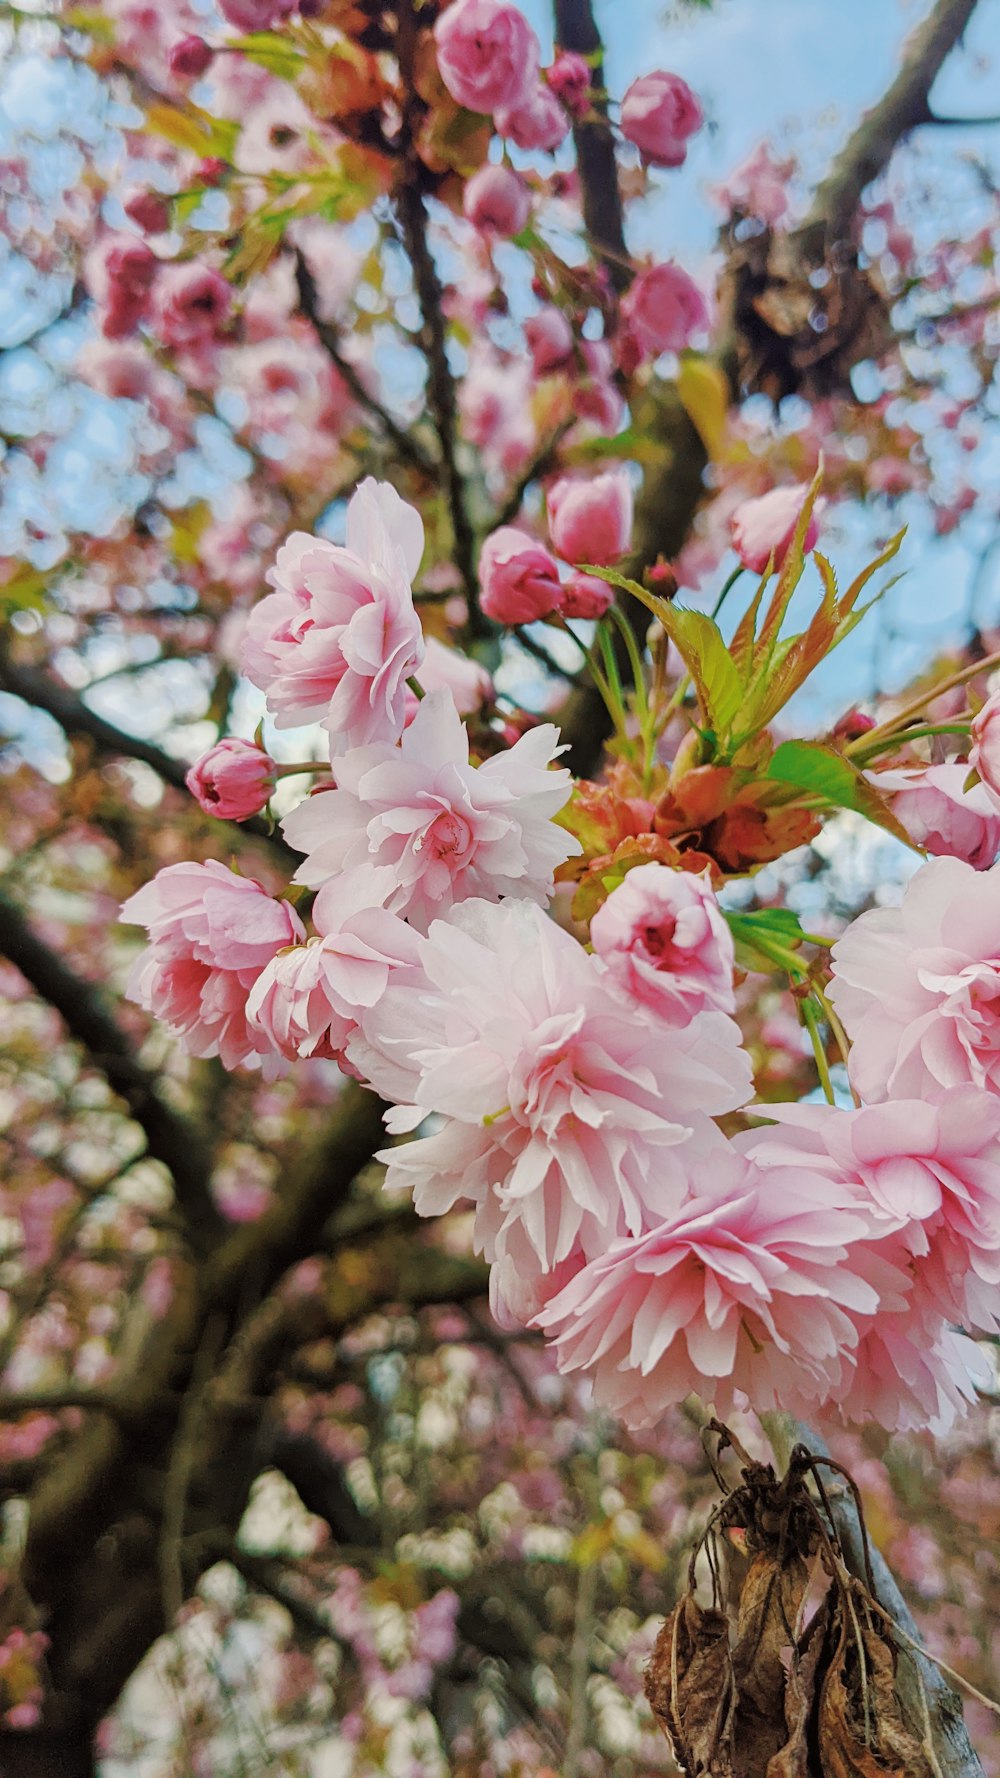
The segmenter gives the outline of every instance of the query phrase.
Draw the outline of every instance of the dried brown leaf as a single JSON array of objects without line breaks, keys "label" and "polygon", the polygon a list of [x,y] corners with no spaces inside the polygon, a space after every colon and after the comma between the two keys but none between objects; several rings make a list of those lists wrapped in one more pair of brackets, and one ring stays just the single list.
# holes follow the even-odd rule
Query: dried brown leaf
[{"label": "dried brown leaf", "polygon": [[738,1695],[735,1734],[735,1778],[759,1778],[786,1741],[785,1691],[790,1649],[795,1645],[798,1614],[808,1582],[809,1568],[802,1556],[793,1548],[780,1560],[763,1552],[754,1557],[743,1585],[738,1608],[736,1644],[733,1651],[733,1667]]},{"label": "dried brown leaf", "polygon": [[[905,1725],[896,1691],[894,1654],[888,1642],[872,1628],[863,1629],[864,1677],[851,1630],[842,1636],[826,1674],[821,1691],[818,1718],[820,1756],[823,1778],[933,1778],[925,1753]],[[862,1689],[867,1697],[867,1734]]]},{"label": "dried brown leaf", "polygon": [[785,1711],[788,1739],[768,1763],[765,1778],[814,1778],[814,1767],[810,1762],[810,1744],[815,1740],[815,1720],[820,1661],[826,1641],[829,1617],[828,1599],[811,1622],[803,1644],[793,1661],[787,1680],[785,1695]]},{"label": "dried brown leaf", "polygon": [[691,1595],[687,1593],[661,1627],[645,1676],[646,1694],[654,1714],[687,1778],[734,1778],[732,1737],[733,1679],[729,1645],[729,1622],[724,1612],[700,1607]]}]

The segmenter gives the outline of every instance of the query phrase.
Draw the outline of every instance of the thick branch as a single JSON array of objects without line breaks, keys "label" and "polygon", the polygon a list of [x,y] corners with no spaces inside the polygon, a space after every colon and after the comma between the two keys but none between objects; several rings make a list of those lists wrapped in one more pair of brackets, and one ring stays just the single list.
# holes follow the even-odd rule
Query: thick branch
[{"label": "thick branch", "polygon": [[933,121],[928,96],[939,71],[963,34],[975,9],[976,0],[937,0],[930,13],[909,38],[897,76],[883,97],[863,118],[834,161],[826,178],[816,187],[809,214],[796,235],[804,249],[814,257],[822,257],[824,246],[849,239],[862,192],[886,167],[897,144],[920,125]]},{"label": "thick branch", "polygon": [[[901,1648],[899,1674],[901,1696],[913,1723],[922,1722],[921,1689],[926,1700],[941,1778],[983,1778],[983,1768],[966,1731],[961,1701],[935,1663],[903,1642]],[[853,1495],[848,1491],[829,1490],[831,1510],[846,1561],[851,1572],[863,1582],[866,1577],[865,1540]],[[921,1641],[919,1628],[888,1566],[877,1547],[869,1539],[867,1547],[877,1598],[890,1616],[917,1644]],[[795,1429],[802,1444],[816,1455],[830,1455],[824,1440],[807,1427]]]},{"label": "thick branch", "polygon": [[39,996],[59,1012],[72,1036],[84,1046],[90,1058],[129,1105],[130,1114],[145,1132],[149,1155],[165,1164],[173,1178],[177,1198],[192,1230],[203,1242],[217,1235],[225,1225],[213,1203],[210,1187],[211,1161],[203,1134],[193,1123],[176,1112],[160,1096],[158,1078],[135,1062],[134,1045],[105,1007],[97,990],[81,977],[36,934],[18,906],[0,892],[0,951],[20,970]]},{"label": "thick branch", "polygon": [[0,690],[15,695],[30,705],[49,714],[68,735],[82,735],[92,740],[101,752],[135,759],[151,767],[164,782],[183,790],[187,766],[153,744],[129,735],[93,711],[74,693],[41,671],[17,664],[0,654]]},{"label": "thick branch", "polygon": [[[31,706],[49,713],[68,736],[81,736],[91,740],[101,753],[136,760],[148,765],[165,783],[188,794],[185,779],[188,766],[153,744],[128,734],[89,708],[79,696],[41,671],[15,663],[0,653],[0,691],[15,695]],[[230,830],[242,831],[266,840],[287,859],[298,858],[262,817],[253,817],[238,824],[226,823]]]},{"label": "thick branch", "polygon": [[230,1308],[243,1293],[251,1291],[258,1297],[264,1296],[288,1267],[317,1249],[325,1221],[346,1202],[353,1180],[386,1138],[381,1120],[382,1104],[374,1094],[347,1082],[329,1122],[318,1143],[283,1182],[281,1191],[260,1220],[236,1228],[212,1259],[205,1285],[206,1301],[215,1308]]},{"label": "thick branch", "polygon": [[342,352],[336,328],[323,320],[318,311],[315,279],[306,259],[297,248],[293,258],[300,311],[310,322],[320,342],[343,381],[360,406],[373,417],[402,460],[425,475],[437,479],[442,466],[427,452],[417,436],[403,428],[368,390],[354,367]]},{"label": "thick branch", "polygon": [[627,288],[631,275],[624,231],[624,220],[613,134],[609,121],[604,89],[603,47],[590,0],[554,0],[555,33],[560,48],[592,58],[592,84],[598,93],[588,119],[575,125],[573,130],[585,226],[597,256],[606,267],[613,285],[619,292]]},{"label": "thick branch", "polygon": [[415,145],[417,122],[413,108],[419,105],[415,82],[418,19],[410,0],[402,0],[397,12],[397,48],[406,99],[401,134],[404,152],[395,201],[402,239],[410,263],[422,320],[423,347],[428,367],[427,398],[440,444],[445,490],[453,533],[454,559],[468,611],[467,633],[474,638],[490,634],[490,626],[480,611],[476,561],[475,537],[468,511],[464,479],[457,461],[458,412],[455,382],[448,359],[443,287],[428,241],[428,217],[421,187],[422,167]]}]

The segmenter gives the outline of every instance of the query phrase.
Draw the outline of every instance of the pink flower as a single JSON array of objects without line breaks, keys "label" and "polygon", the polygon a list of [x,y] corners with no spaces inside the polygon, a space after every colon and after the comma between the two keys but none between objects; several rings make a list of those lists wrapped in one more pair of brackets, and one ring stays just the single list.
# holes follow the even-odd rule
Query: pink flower
[{"label": "pink flower", "polygon": [[438,20],[434,30],[439,70],[446,87],[456,102],[474,112],[491,113],[504,106],[515,106],[527,98],[537,78],[540,51],[537,37],[520,10],[507,0],[453,0]]},{"label": "pink flower", "polygon": [[572,477],[561,478],[548,490],[546,498],[550,536],[555,549],[566,561],[607,566],[622,556],[632,543],[633,495],[628,473],[623,469],[598,475],[588,480]]},{"label": "pink flower", "polygon": [[946,1090],[934,1104],[903,1098],[849,1112],[822,1105],[780,1105],[768,1108],[779,1127],[752,1131],[736,1140],[772,1178],[783,1164],[817,1168],[852,1189],[856,1200],[872,1218],[872,1236],[890,1261],[906,1268],[907,1306],[918,1319],[928,1314],[992,1332],[1000,1322],[1000,1100],[970,1086]]},{"label": "pink flower", "polygon": [[414,968],[418,965],[420,940],[411,927],[384,908],[395,881],[391,872],[365,864],[329,883],[317,899],[313,916],[320,936],[276,954],[257,979],[247,1000],[247,1020],[282,1055],[291,1059],[316,1055],[339,1058],[356,1024],[359,1009],[377,1004],[395,971]]},{"label": "pink flower", "polygon": [[993,807],[1000,806],[1000,694],[994,693],[974,717],[971,727],[972,746],[970,751],[969,764],[978,774]]},{"label": "pink flower", "polygon": [[[418,683],[425,693],[443,689],[449,692],[460,715],[465,716],[479,713],[485,705],[493,701],[495,690],[492,678],[486,668],[473,658],[443,644],[434,637],[427,637]],[[411,723],[421,703],[411,688],[407,687],[406,714],[407,726]]]},{"label": "pink flower", "polygon": [[523,179],[511,168],[499,165],[485,164],[466,183],[463,196],[463,210],[467,219],[479,232],[508,238],[518,234],[528,221],[531,205],[530,193]]},{"label": "pink flower", "polygon": [[709,1117],[746,1099],[750,1070],[734,1022],[715,1012],[701,1014],[679,1039],[625,1005],[600,963],[532,903],[467,901],[431,926],[422,954],[425,986],[390,986],[378,1007],[361,1018],[362,1035],[347,1046],[351,1062],[397,1108],[386,1116],[388,1127],[399,1134],[434,1113],[440,1122],[433,1134],[385,1152],[388,1186],[412,1185],[418,1215],[441,1214],[462,1200],[475,1206],[475,1241],[490,1260],[518,1251],[525,1284],[572,1258],[603,1253],[617,1234],[636,1233],[653,1217],[670,1214],[686,1196],[693,1155],[702,1143],[722,1142]]},{"label": "pink flower", "polygon": [[648,267],[639,272],[622,302],[621,313],[642,354],[655,355],[667,351],[681,351],[695,334],[704,331],[708,324],[708,309],[702,293],[686,272],[670,261]]},{"label": "pink flower", "polygon": [[1000,865],[981,872],[955,858],[937,858],[924,865],[908,883],[899,909],[873,909],[854,921],[832,949],[833,977],[829,994],[852,1040],[849,1074],[864,1100],[937,1095],[944,1088],[972,1083],[986,1092],[1000,1093]]},{"label": "pink flower", "polygon": [[550,553],[525,531],[513,526],[504,526],[487,536],[481,551],[479,567],[483,612],[500,623],[510,625],[533,622],[549,615],[560,606],[561,594],[558,565]]},{"label": "pink flower", "polygon": [[580,848],[572,836],[552,823],[571,791],[570,773],[546,769],[558,750],[558,732],[551,724],[535,727],[506,752],[493,756],[477,768],[470,765],[468,736],[447,689],[426,695],[398,747],[383,742],[356,749],[337,762],[337,788],[305,799],[284,819],[283,832],[291,845],[308,855],[295,877],[313,888],[368,861],[392,869],[394,882],[385,904],[422,930],[454,903],[474,896],[494,900],[511,894],[544,904],[552,897],[554,868]]},{"label": "pink flower", "polygon": [[536,1317],[554,1341],[557,1363],[564,1372],[584,1371],[592,1377],[597,1401],[634,1427],[654,1424],[668,1408],[695,1391],[725,1416],[739,1390],[757,1408],[808,1414],[839,1385],[863,1330],[879,1308],[878,1294],[850,1267],[851,1246],[869,1232],[867,1220],[836,1185],[801,1168],[767,1175],[720,1140],[721,1148],[700,1176],[698,1193],[649,1231],[621,1241],[590,1261]]},{"label": "pink flower", "polygon": [[541,377],[565,364],[574,349],[574,337],[572,328],[562,311],[550,305],[524,321],[524,330],[536,375]]},{"label": "pink flower", "polygon": [[[807,491],[803,486],[776,487],[763,496],[743,501],[731,515],[732,546],[744,567],[757,574],[763,574],[773,554],[775,568],[780,569],[793,537]],[[819,535],[815,510],[810,519],[804,542],[805,553],[813,549]]]},{"label": "pink flower", "polygon": [[544,75],[551,89],[574,118],[584,117],[589,107],[592,76],[590,66],[583,56],[571,51],[561,51]]},{"label": "pink flower", "polygon": [[704,879],[654,862],[632,868],[594,916],[590,926],[592,946],[630,995],[673,1025],[683,1025],[705,1007],[733,1013],[735,1005],[733,987],[734,954],[731,933],[710,886]]},{"label": "pink flower", "polygon": [[1000,1103],[971,1087],[945,1092],[937,1105],[903,1099],[849,1113],[823,1105],[770,1106],[779,1127],[755,1129],[735,1141],[772,1180],[786,1167],[821,1172],[854,1192],[856,1203],[873,1216],[870,1240],[855,1249],[855,1264],[873,1280],[872,1264],[881,1264],[879,1314],[859,1343],[856,1364],[834,1396],[841,1416],[858,1421],[874,1416],[881,1425],[899,1430],[922,1428],[929,1422],[944,1431],[971,1400],[984,1367],[974,1344],[949,1332],[950,1320],[992,1330],[997,1320],[997,1282],[1000,1277],[1000,1192],[997,1169]]},{"label": "pink flower", "polygon": [[715,188],[713,194],[727,212],[753,216],[772,229],[783,220],[789,209],[788,183],[795,170],[795,163],[792,159],[776,160],[766,143],[759,145],[743,163],[730,174],[724,185]]},{"label": "pink flower", "polygon": [[274,1073],[272,1047],[246,1022],[247,993],[277,951],[306,937],[302,923],[288,903],[271,898],[256,881],[238,876],[214,860],[205,864],[184,863],[166,867],[122,905],[121,919],[146,927],[151,945],[133,965],[126,993],[173,1030],[191,1056],[219,1056],[227,1068],[263,1065],[266,1076]]},{"label": "pink flower", "polygon": [[573,575],[564,583],[562,591],[561,612],[564,617],[585,620],[596,620],[603,616],[613,601],[614,591],[608,583],[595,576],[577,573]]},{"label": "pink flower", "polygon": [[266,806],[274,787],[275,763],[259,745],[236,737],[224,737],[203,755],[186,774],[185,783],[204,811],[224,819],[242,821],[259,812]]},{"label": "pink flower", "polygon": [[494,117],[495,127],[500,135],[511,140],[522,150],[552,152],[562,143],[570,130],[570,120],[567,112],[549,86],[539,82],[527,97],[517,103],[496,110]]},{"label": "pink flower", "polygon": [[620,122],[623,135],[638,147],[644,160],[656,166],[679,167],[685,159],[687,139],[699,129],[704,121],[702,109],[693,91],[679,75],[657,70],[640,77],[631,84],[622,101]]},{"label": "pink flower", "polygon": [[915,843],[934,856],[955,856],[979,870],[990,869],[1000,852],[1000,806],[991,799],[985,783],[964,791],[969,772],[969,764],[949,762],[917,770],[878,771],[867,774],[875,788],[891,799],[892,811]]},{"label": "pink flower", "polygon": [[398,737],[405,721],[407,677],[418,671],[424,643],[410,588],[422,555],[423,533],[420,517],[390,486],[367,479],[355,493],[348,507],[346,548],[300,532],[292,535],[279,551],[275,565],[266,578],[275,589],[251,613],[244,642],[243,667],[250,680],[264,691],[279,729],[326,718],[334,755],[373,740]]},{"label": "pink flower", "polygon": [[157,332],[164,344],[173,349],[196,350],[220,338],[229,315],[232,299],[231,285],[214,268],[193,262],[164,266],[157,283],[155,323]]}]

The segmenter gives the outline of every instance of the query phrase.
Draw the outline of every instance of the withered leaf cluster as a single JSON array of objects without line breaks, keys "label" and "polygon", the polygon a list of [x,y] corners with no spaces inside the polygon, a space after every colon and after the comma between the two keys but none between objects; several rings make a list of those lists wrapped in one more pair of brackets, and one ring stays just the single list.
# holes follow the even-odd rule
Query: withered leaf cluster
[{"label": "withered leaf cluster", "polygon": [[[662,1627],[645,1677],[648,1700],[687,1778],[933,1778],[922,1726],[907,1723],[897,1687],[897,1652],[869,1587],[848,1573],[815,1459],[798,1446],[781,1481],[771,1468],[746,1460],[740,1485],[728,1492],[691,1558],[688,1588]],[[695,1559],[703,1548],[710,1559],[713,1603],[701,1605],[694,1594]]]}]

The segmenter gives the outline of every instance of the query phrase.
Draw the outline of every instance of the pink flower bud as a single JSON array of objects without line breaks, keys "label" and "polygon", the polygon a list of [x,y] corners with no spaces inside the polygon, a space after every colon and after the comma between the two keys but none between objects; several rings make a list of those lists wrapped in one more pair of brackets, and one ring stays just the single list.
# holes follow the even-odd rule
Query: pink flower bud
[{"label": "pink flower bud", "polygon": [[[793,536],[807,491],[800,485],[773,489],[765,495],[742,502],[731,515],[732,546],[744,567],[758,574],[763,573],[772,554],[776,568],[780,568]],[[815,511],[810,519],[804,545],[806,553],[813,549],[818,537],[818,524]]]},{"label": "pink flower bud", "polygon": [[480,168],[466,183],[463,199],[464,215],[478,232],[509,238],[521,232],[527,222],[531,208],[530,194],[524,180],[509,167],[487,164]]},{"label": "pink flower bud", "polygon": [[856,709],[851,709],[839,718],[834,727],[832,732],[835,737],[849,741],[857,739],[877,726],[874,718]]},{"label": "pink flower bud", "polygon": [[479,567],[483,611],[490,617],[503,624],[513,625],[532,622],[546,617],[560,606],[562,594],[557,563],[547,550],[526,532],[516,527],[504,526],[491,534],[483,544]]},{"label": "pink flower bud", "polygon": [[494,123],[499,134],[511,140],[522,150],[552,152],[563,142],[569,131],[570,124],[567,112],[551,89],[540,82],[525,100],[516,105],[499,108],[494,112]]},{"label": "pink flower bud", "polygon": [[695,94],[680,76],[661,70],[642,76],[631,84],[622,102],[621,125],[623,135],[639,149],[644,160],[656,166],[679,167],[686,156],[686,140],[703,124],[703,112]]},{"label": "pink flower bud", "polygon": [[205,72],[213,60],[213,50],[203,39],[190,33],[173,44],[168,55],[168,64],[171,74],[180,79],[195,79]]},{"label": "pink flower bud", "polygon": [[584,116],[588,110],[591,84],[591,70],[585,58],[574,52],[562,51],[546,72],[545,77],[550,88],[574,118]]},{"label": "pink flower bud", "polygon": [[195,171],[197,180],[202,184],[208,186],[216,186],[221,183],[229,170],[229,163],[219,157],[207,157],[198,163]]},{"label": "pink flower bud", "polygon": [[1000,694],[995,693],[987,701],[975,717],[971,726],[972,745],[969,758],[970,766],[976,770],[983,784],[993,800],[1000,801]]},{"label": "pink flower bud", "polygon": [[605,614],[613,600],[613,588],[606,582],[594,576],[583,574],[575,574],[563,585],[562,614],[567,618],[598,620]]},{"label": "pink flower bud", "polygon": [[474,112],[491,113],[502,107],[516,106],[527,99],[536,80],[539,64],[539,46],[537,37],[522,12],[508,0],[453,0],[438,20],[434,30],[439,70],[448,92],[461,105]]},{"label": "pink flower bud", "polygon": [[569,562],[590,562],[600,566],[607,566],[625,553],[631,541],[633,506],[631,485],[626,470],[616,470],[585,480],[569,477],[561,479],[550,488],[547,495],[549,529],[554,548]]},{"label": "pink flower bud", "polygon": [[220,740],[195,763],[186,775],[185,783],[203,810],[222,819],[242,821],[264,809],[274,788],[275,763],[260,746],[237,737],[227,737]]},{"label": "pink flower bud", "polygon": [[688,274],[671,261],[648,267],[638,274],[622,302],[621,314],[642,354],[655,355],[665,351],[681,351],[694,334],[704,330],[708,323],[708,309],[702,293]]},{"label": "pink flower bud", "polygon": [[532,357],[535,374],[541,377],[563,365],[573,352],[574,338],[571,326],[563,313],[550,304],[524,322],[524,332]]},{"label": "pink flower bud", "polygon": [[142,188],[137,188],[125,196],[123,203],[125,214],[143,231],[150,234],[160,234],[169,228],[169,212],[166,200],[157,192]]}]

